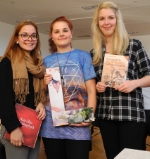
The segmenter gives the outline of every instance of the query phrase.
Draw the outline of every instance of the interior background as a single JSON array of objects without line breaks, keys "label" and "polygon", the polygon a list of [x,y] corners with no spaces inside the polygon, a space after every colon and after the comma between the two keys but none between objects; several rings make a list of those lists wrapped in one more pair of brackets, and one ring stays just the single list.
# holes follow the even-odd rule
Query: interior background
[{"label": "interior background", "polygon": [[[25,19],[29,19],[33,21],[37,24],[40,34],[42,57],[49,55],[48,39],[49,37],[49,28],[51,21],[55,19],[56,17],[64,15],[72,21],[74,26],[72,43],[74,48],[84,49],[82,50],[90,51],[93,47],[92,41],[91,26],[92,19],[95,8],[102,0],[41,0],[0,0],[0,57],[4,53],[7,45],[14,29],[14,26],[19,22]],[[139,39],[142,43],[149,56],[150,56],[150,0],[111,0],[116,3],[120,9],[122,13],[127,30],[131,37],[134,38]]]}]

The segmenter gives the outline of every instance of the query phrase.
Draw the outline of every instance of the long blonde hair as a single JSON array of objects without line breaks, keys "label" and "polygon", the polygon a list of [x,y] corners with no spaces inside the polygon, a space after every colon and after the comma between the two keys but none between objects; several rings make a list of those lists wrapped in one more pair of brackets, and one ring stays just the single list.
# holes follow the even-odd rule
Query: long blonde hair
[{"label": "long blonde hair", "polygon": [[110,1],[107,1],[100,3],[98,7],[96,8],[93,19],[92,24],[93,41],[94,51],[93,59],[93,63],[96,67],[101,62],[102,58],[103,50],[102,48],[105,43],[105,38],[103,34],[99,28],[99,11],[102,9],[111,8],[114,12],[116,16],[116,26],[115,31],[113,37],[113,43],[112,54],[115,54],[122,55],[124,51],[126,51],[127,48],[129,44],[129,36],[126,30],[123,20],[122,15],[119,9],[116,4]]},{"label": "long blonde hair", "polygon": [[9,42],[5,52],[3,56],[3,58],[6,57],[8,57],[12,62],[17,55],[20,61],[21,60],[24,58],[24,50],[16,43],[16,39],[22,27],[27,25],[31,25],[35,28],[37,36],[37,44],[34,50],[31,51],[31,55],[35,64],[37,64],[38,63],[37,58],[39,56],[40,50],[40,42],[38,30],[37,25],[33,22],[29,20],[24,20],[26,21],[21,22],[16,26],[12,35]]}]

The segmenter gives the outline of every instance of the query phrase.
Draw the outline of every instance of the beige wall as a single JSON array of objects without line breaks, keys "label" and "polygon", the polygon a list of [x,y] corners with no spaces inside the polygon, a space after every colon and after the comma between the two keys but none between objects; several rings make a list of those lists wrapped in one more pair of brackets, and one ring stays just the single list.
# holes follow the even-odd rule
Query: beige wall
[{"label": "beige wall", "polygon": [[[14,27],[15,26],[4,23],[0,22],[0,56],[3,55],[6,48],[8,44],[10,38],[14,29]],[[89,52],[93,47],[92,39],[84,39],[79,40],[72,40],[73,47],[76,48],[88,51]],[[41,46],[41,50],[43,58],[44,57],[50,54],[49,52],[48,39],[49,38],[48,35],[40,34]],[[146,51],[150,58],[150,35],[145,35],[147,36],[140,36],[132,37],[138,39],[142,42],[142,43]]]},{"label": "beige wall", "polygon": [[[4,23],[0,22],[0,56],[2,56],[3,55],[5,51],[9,41],[14,29],[14,27],[15,26]],[[43,57],[47,56],[49,54],[48,39],[48,35],[40,34],[41,46],[41,52]]]},{"label": "beige wall", "polygon": [[[93,47],[93,44],[92,39],[86,39],[84,40],[73,40],[73,42],[72,43],[74,48],[77,48],[85,50],[89,52]],[[130,38],[134,38],[137,39],[141,41],[143,46],[145,49],[149,57],[150,57],[150,35],[145,35],[147,36],[134,36]]]}]

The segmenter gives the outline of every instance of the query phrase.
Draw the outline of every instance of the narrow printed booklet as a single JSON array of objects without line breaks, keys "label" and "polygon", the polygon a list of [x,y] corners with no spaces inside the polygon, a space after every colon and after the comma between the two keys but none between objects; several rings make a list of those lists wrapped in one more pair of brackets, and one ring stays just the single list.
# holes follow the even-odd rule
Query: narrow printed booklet
[{"label": "narrow printed booklet", "polygon": [[91,107],[86,107],[87,103],[87,94],[82,73],[83,72],[79,70],[78,69],[76,74],[75,69],[73,71],[65,68],[65,73],[61,74],[59,67],[54,67],[52,68],[47,68],[46,70],[47,74],[51,74],[52,75],[52,79],[50,83],[48,84],[49,100],[49,104],[51,109],[52,115],[53,125],[55,126],[59,126],[77,123],[94,121],[94,117],[93,108]]},{"label": "narrow printed booklet", "polygon": [[[15,106],[16,108],[16,112],[19,120],[22,125],[20,128],[23,134],[24,140],[23,146],[24,145],[28,147],[34,148],[35,146],[36,141],[38,136],[42,121],[42,120],[37,119],[38,113],[34,110],[25,106],[20,104],[16,104]],[[6,130],[5,132],[3,138],[7,140],[10,140],[10,135]]]},{"label": "narrow printed booklet", "polygon": [[119,55],[105,54],[103,68],[101,82],[102,82],[106,84],[106,86],[114,88],[119,85],[126,80],[127,73],[128,67],[128,56]]}]

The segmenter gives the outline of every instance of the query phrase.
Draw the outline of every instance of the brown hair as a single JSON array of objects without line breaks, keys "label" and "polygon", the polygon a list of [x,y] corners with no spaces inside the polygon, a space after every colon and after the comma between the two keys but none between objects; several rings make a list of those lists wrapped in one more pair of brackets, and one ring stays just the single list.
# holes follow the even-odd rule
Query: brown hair
[{"label": "brown hair", "polygon": [[53,27],[56,22],[58,22],[63,21],[67,23],[69,28],[70,28],[70,29],[72,33],[73,27],[72,22],[69,20],[64,16],[61,16],[57,18],[51,23],[50,28],[50,36],[49,40],[50,52],[53,53],[58,50],[57,49],[57,48],[53,40],[52,39],[51,34],[52,36]]},{"label": "brown hair", "polygon": [[22,60],[24,56],[24,51],[16,42],[16,38],[18,35],[22,27],[27,25],[31,25],[35,28],[37,36],[37,44],[34,50],[31,51],[31,55],[35,64],[37,64],[38,63],[37,58],[40,52],[40,42],[38,30],[37,25],[33,22],[29,20],[27,20],[22,22],[21,22],[16,26],[11,38],[4,54],[3,57],[7,57],[12,61],[14,60],[15,56],[19,56],[19,60]]}]

